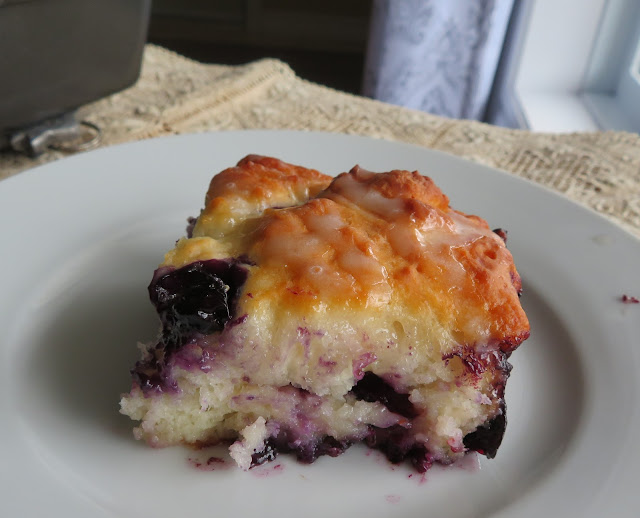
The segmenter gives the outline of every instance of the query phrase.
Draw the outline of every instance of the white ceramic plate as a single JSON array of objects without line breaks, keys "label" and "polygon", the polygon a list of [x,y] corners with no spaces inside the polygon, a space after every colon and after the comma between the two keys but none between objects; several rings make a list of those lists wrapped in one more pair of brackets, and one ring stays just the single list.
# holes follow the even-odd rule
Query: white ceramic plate
[{"label": "white ceramic plate", "polygon": [[[620,303],[621,294],[640,296],[640,241],[597,215],[535,185],[485,167],[421,148],[358,137],[331,134],[247,131],[174,137],[108,148],[66,159],[23,173],[0,183],[0,349],[1,355],[0,516],[51,518],[218,516],[313,517],[345,516],[532,517],[537,516],[637,517],[639,445],[640,306]],[[129,390],[129,370],[137,356],[136,341],[153,339],[157,324],[145,290],[153,269],[184,230],[186,218],[199,212],[211,175],[250,153],[268,154],[330,173],[341,173],[357,163],[372,170],[416,169],[434,178],[458,209],[484,216],[492,226],[509,229],[509,243],[526,286],[523,301],[532,322],[532,337],[511,357],[514,368],[506,393],[509,421],[506,437],[496,459],[467,462],[466,467],[434,468],[421,478],[406,467],[392,467],[378,455],[356,446],[337,459],[323,458],[308,467],[281,456],[276,462],[245,473],[232,468],[209,471],[194,468],[199,454],[179,448],[153,450],[131,438],[132,422],[118,413],[119,393]]]}]

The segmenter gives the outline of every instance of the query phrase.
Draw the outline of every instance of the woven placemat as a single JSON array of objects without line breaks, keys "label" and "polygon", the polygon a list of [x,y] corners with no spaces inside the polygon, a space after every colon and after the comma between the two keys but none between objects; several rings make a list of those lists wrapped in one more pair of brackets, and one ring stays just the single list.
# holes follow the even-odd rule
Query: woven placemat
[{"label": "woven placemat", "polygon": [[[283,62],[267,59],[240,66],[208,65],[195,62],[156,46],[148,45],[145,52],[141,76],[135,86],[81,109],[78,116],[99,126],[103,131],[102,146],[163,135],[218,130],[254,129],[285,129],[339,132],[410,143],[444,151],[524,177],[551,188],[603,214],[640,237],[640,135],[622,132],[605,132],[562,134],[545,134],[501,128],[473,121],[454,120],[402,108],[333,90],[301,79]],[[61,157],[63,153],[52,151],[34,160],[7,152],[0,153],[0,178]]]}]

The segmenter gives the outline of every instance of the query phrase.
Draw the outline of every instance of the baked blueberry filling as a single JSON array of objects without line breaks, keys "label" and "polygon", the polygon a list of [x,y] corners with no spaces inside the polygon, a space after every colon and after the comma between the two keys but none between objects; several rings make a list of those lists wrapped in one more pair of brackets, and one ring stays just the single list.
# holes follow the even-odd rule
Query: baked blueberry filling
[{"label": "baked blueberry filling", "polygon": [[[299,461],[312,464],[318,457],[325,455],[335,457],[343,453],[352,443],[361,441],[364,437],[354,437],[352,441],[340,441],[330,436],[325,436],[318,440],[302,441],[292,431],[280,430],[277,436],[269,438],[265,443],[265,448],[252,456],[252,466],[256,466],[275,459],[278,453],[294,453]],[[397,425],[386,429],[370,427],[368,434],[364,439],[369,446],[380,450],[394,463],[399,463],[409,458],[419,471],[425,471],[431,464],[424,447],[415,447],[414,440],[404,427]],[[409,400],[408,394],[398,393],[380,377],[370,372],[366,372],[363,377],[353,388],[351,392],[357,399],[369,402],[379,402],[385,405],[389,411],[410,419],[418,416],[418,411]]]},{"label": "baked blueberry filling", "polygon": [[414,406],[409,400],[408,394],[402,394],[397,392],[381,378],[371,372],[366,372],[361,380],[352,388],[352,392],[357,398],[368,402],[379,402],[385,405],[389,411],[410,419],[418,416],[418,412]]},{"label": "baked blueberry filling", "polygon": [[464,437],[463,442],[465,446],[469,449],[485,455],[488,458],[494,458],[501,443],[506,429],[506,409],[503,402],[502,409],[502,413],[497,416],[484,426],[480,427],[473,432]]},{"label": "baked blueberry filling", "polygon": [[162,340],[167,348],[172,349],[179,348],[189,336],[195,333],[208,334],[222,330],[227,322],[231,320],[235,301],[239,292],[247,277],[247,269],[234,262],[213,259],[206,261],[198,261],[178,269],[161,268],[157,270],[149,287],[150,298],[157,311],[162,323]]},{"label": "baked blueberry filling", "polygon": [[452,210],[446,196],[428,178],[407,170],[376,174],[357,168],[335,178],[266,157],[248,156],[210,183],[201,217],[188,219],[187,238],[179,240],[151,281],[148,291],[162,324],[157,342],[146,345],[141,361],[134,367],[134,387],[121,401],[122,412],[139,422],[134,435],[158,448],[182,443],[196,447],[228,442],[230,458],[243,470],[275,459],[281,451],[307,464],[323,456],[340,456],[351,444],[362,443],[383,453],[391,462],[412,464],[421,473],[434,464],[453,464],[472,449],[494,457],[504,433],[504,388],[509,372],[508,356],[529,334],[529,325],[516,298],[523,285],[505,245],[508,233],[500,228],[491,233],[483,219]]},{"label": "baked blueberry filling", "polygon": [[163,267],[156,270],[148,289],[151,301],[154,305],[162,323],[161,338],[147,358],[137,363],[132,372],[135,381],[144,391],[153,390],[160,391],[176,389],[168,376],[165,361],[171,352],[176,351],[199,335],[209,334],[220,331],[233,319],[236,299],[247,278],[247,269],[239,261],[210,259],[206,261],[198,261],[178,269],[167,267]]},{"label": "baked blueberry filling", "polygon": [[319,440],[307,442],[302,444],[290,434],[286,432],[281,432],[275,437],[269,438],[265,443],[265,447],[261,452],[253,454],[251,467],[254,467],[270,461],[274,460],[279,453],[293,453],[300,462],[310,464],[316,461],[320,456],[327,455],[331,457],[336,457],[340,455],[349,448],[352,442],[346,441],[339,441],[330,436],[326,436]]},{"label": "baked blueberry filling", "polygon": [[[343,453],[353,443],[361,441],[363,437],[355,437],[350,441],[339,441],[329,436],[302,442],[295,432],[280,429],[277,435],[266,440],[264,449],[252,455],[252,467],[274,460],[279,453],[294,453],[299,461],[306,463],[312,463],[324,454],[335,457]],[[423,444],[416,444],[409,425],[394,425],[388,428],[370,426],[368,434],[364,439],[368,447],[381,451],[391,463],[398,464],[408,460],[420,473],[427,471],[433,464],[435,459]],[[406,394],[396,392],[390,385],[377,375],[367,371],[364,376],[353,388],[351,392],[357,399],[369,402],[379,402],[385,405],[389,411],[410,419],[417,417],[419,413]],[[484,426],[465,436],[463,442],[465,448],[485,455],[489,458],[495,457],[506,429],[506,408],[503,401],[500,414]]]},{"label": "baked blueberry filling", "polygon": [[423,445],[415,443],[415,439],[406,428],[399,425],[395,425],[386,429],[372,427],[369,435],[366,440],[366,444],[371,448],[380,450],[393,464],[398,464],[408,459],[414,466],[417,471],[422,473],[428,470],[432,466],[434,459],[429,453]]}]

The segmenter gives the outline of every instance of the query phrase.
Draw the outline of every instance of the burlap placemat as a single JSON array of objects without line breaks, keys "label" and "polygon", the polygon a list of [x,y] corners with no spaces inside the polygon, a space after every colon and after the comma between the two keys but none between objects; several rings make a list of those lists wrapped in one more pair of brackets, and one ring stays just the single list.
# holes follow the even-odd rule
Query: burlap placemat
[{"label": "burlap placemat", "polygon": [[[276,60],[263,60],[242,66],[204,65],[149,44],[145,52],[141,77],[134,87],[83,108],[78,115],[100,126],[103,132],[102,145],[149,138],[161,135],[207,131],[257,128],[326,131],[362,135],[415,144],[455,154],[538,182],[602,213],[640,237],[640,135],[621,132],[558,134],[544,134],[500,128],[472,121],[458,121],[402,108],[347,94],[302,80],[285,64]],[[63,156],[60,152],[51,151],[35,160],[5,152],[0,154],[0,178]]]}]

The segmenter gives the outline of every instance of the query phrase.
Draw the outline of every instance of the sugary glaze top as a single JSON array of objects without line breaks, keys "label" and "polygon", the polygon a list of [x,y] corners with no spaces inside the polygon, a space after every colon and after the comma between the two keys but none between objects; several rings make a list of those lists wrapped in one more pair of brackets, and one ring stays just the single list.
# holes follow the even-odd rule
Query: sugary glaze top
[{"label": "sugary glaze top", "polygon": [[180,267],[198,260],[243,258],[250,272],[235,314],[251,314],[260,307],[274,308],[285,317],[337,315],[346,310],[383,319],[378,324],[391,326],[399,318],[382,318],[383,312],[402,316],[400,322],[415,321],[418,329],[426,329],[445,355],[454,347],[484,347],[509,353],[529,336],[529,323],[517,297],[522,283],[504,242],[483,219],[451,209],[448,199],[431,179],[415,172],[397,170],[375,174],[357,166],[335,178],[272,158],[251,155],[213,178],[191,238],[181,239],[166,256],[162,266]]}]

